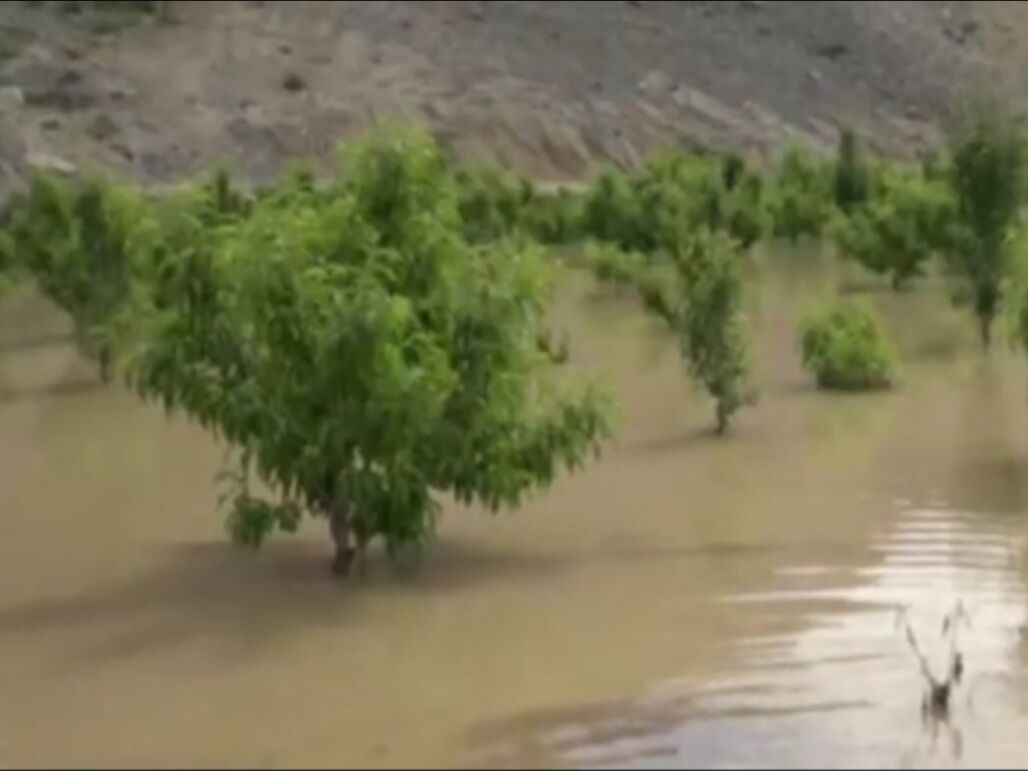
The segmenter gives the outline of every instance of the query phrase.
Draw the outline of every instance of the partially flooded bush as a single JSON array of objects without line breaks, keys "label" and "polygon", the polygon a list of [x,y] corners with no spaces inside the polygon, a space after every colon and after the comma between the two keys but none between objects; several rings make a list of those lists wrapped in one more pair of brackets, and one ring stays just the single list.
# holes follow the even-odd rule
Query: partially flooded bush
[{"label": "partially flooded bush", "polygon": [[460,169],[456,174],[459,212],[466,236],[470,241],[480,243],[492,241],[509,234],[517,228],[523,206],[530,194],[530,190],[515,178],[497,169],[489,167],[469,167]]},{"label": "partially flooded bush", "polygon": [[523,205],[520,217],[520,224],[525,233],[541,243],[551,245],[567,244],[580,237],[583,204],[581,195],[564,190],[559,190],[554,193],[538,191],[530,188],[531,193]]},{"label": "partially flooded bush", "polygon": [[866,202],[870,193],[870,171],[856,136],[851,129],[846,128],[841,132],[839,146],[834,169],[834,198],[836,206],[842,211],[848,213]]},{"label": "partially flooded bush", "polygon": [[742,156],[733,153],[722,157],[676,152],[664,152],[651,159],[639,184],[643,202],[642,208],[654,219],[650,229],[659,234],[659,247],[677,250],[683,236],[701,230],[724,233],[731,236],[746,250],[764,234],[763,181],[759,172],[748,167]]},{"label": "partially flooded bush", "polygon": [[626,249],[645,252],[678,250],[689,233],[702,229],[727,233],[747,249],[764,234],[763,181],[758,172],[748,167],[743,157],[735,153],[724,156],[690,154],[675,150],[666,150],[653,155],[642,170],[634,174],[610,170],[603,173],[587,195],[582,220],[582,228],[585,235]]},{"label": "partially flooded bush", "polygon": [[589,237],[612,244],[624,249],[649,250],[656,247],[656,235],[652,228],[654,213],[645,211],[638,184],[625,173],[614,169],[607,169],[601,173],[585,198],[582,215],[582,228]]},{"label": "partially flooded bush", "polygon": [[796,145],[786,150],[777,171],[772,189],[768,193],[767,207],[774,235],[794,242],[805,236],[817,238],[830,219],[833,211],[830,173],[826,167],[812,158]]},{"label": "partially flooded bush", "polygon": [[725,154],[721,160],[722,179],[725,190],[732,191],[742,179],[746,169],[746,165],[745,160],[742,155],[737,152],[732,151]]},{"label": "partially flooded bush", "polygon": [[1026,156],[1023,139],[1012,118],[996,104],[979,105],[968,115],[952,142],[950,180],[954,192],[961,231],[959,240],[952,252],[952,265],[965,279],[969,285],[983,343],[987,346],[991,338],[991,326],[1000,308],[1004,281],[1008,272],[1016,228],[1024,194]]},{"label": "partially flooded bush", "polygon": [[727,204],[726,231],[737,240],[743,249],[747,249],[760,240],[768,232],[764,206],[764,186],[763,179],[757,171],[743,170],[737,184],[729,190]]},{"label": "partially flooded bush", "polygon": [[476,243],[489,243],[518,232],[522,233],[543,244],[553,245],[566,244],[580,236],[583,205],[580,195],[561,189],[552,192],[540,190],[529,181],[490,167],[465,167],[458,170],[455,175],[458,191],[458,206],[465,234],[469,241]]},{"label": "partially flooded bush", "polygon": [[639,282],[643,273],[649,268],[649,260],[640,253],[630,252],[607,244],[597,243],[591,243],[585,246],[585,260],[595,275],[601,282],[623,286],[636,286]]},{"label": "partially flooded bush", "polygon": [[694,377],[716,401],[716,426],[719,433],[725,432],[732,417],[740,408],[754,399],[755,395],[749,387],[750,361],[743,314],[743,285],[740,256],[736,244],[727,236],[716,234],[700,234],[691,244],[687,251],[677,256],[677,265],[684,290],[679,321],[680,343]]},{"label": "partially flooded bush", "polygon": [[[228,171],[219,168],[201,188],[202,197],[209,221],[223,221],[243,217],[249,214],[253,204],[251,196],[234,183]],[[312,179],[301,169],[292,169],[287,176],[287,185],[308,186],[313,184]]]},{"label": "partially flooded bush", "polygon": [[922,175],[926,180],[937,181],[946,181],[949,173],[948,161],[945,154],[936,149],[930,149],[920,154],[920,167]]},{"label": "partially flooded bush", "polygon": [[852,210],[849,216],[838,221],[834,231],[836,243],[842,255],[855,260],[874,272],[889,276],[894,288],[899,289],[911,279],[922,274],[925,266],[933,256],[948,254],[954,244],[955,201],[949,187],[941,182],[926,179],[915,173],[888,170],[881,173],[874,195],[860,208]]},{"label": "partially flooded bush", "polygon": [[843,390],[866,390],[889,387],[894,380],[895,354],[887,341],[878,317],[865,305],[854,303],[845,303],[823,310],[810,313],[802,320],[800,339],[803,365],[813,373],[820,388]]},{"label": "partially flooded bush", "polygon": [[716,426],[719,433],[725,432],[731,419],[740,408],[754,400],[755,394],[749,384],[750,362],[743,312],[743,284],[739,243],[725,234],[702,230],[683,240],[673,249],[654,255],[627,252],[608,245],[591,247],[587,253],[592,268],[601,280],[632,288],[637,293],[648,312],[662,320],[678,337],[681,355],[691,375],[715,401]]},{"label": "partially flooded bush", "polygon": [[113,356],[110,322],[127,298],[132,277],[133,239],[144,230],[146,210],[141,197],[127,190],[94,180],[77,180],[39,174],[32,181],[28,191],[13,200],[3,235],[3,250],[7,262],[18,266],[34,278],[41,291],[71,316],[81,350],[99,363],[102,377],[108,379]]}]

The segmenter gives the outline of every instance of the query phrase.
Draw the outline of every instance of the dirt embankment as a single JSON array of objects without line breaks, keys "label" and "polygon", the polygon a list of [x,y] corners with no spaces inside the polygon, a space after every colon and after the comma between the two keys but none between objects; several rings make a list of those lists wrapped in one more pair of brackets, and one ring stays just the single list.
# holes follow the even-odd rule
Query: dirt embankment
[{"label": "dirt embankment", "polygon": [[101,168],[155,184],[180,179],[218,162],[259,181],[272,175],[286,159],[304,154],[327,160],[338,142],[386,115],[425,123],[463,157],[507,164],[538,177],[564,179],[584,176],[599,161],[634,164],[655,144],[675,140],[767,152],[794,138],[818,147],[833,144],[838,124],[850,124],[887,152],[908,153],[935,139],[961,91],[998,83],[1015,101],[1021,101],[1028,4],[933,2],[251,2],[169,3],[169,20],[109,18],[80,3],[0,3],[0,187],[9,188],[32,166]]}]

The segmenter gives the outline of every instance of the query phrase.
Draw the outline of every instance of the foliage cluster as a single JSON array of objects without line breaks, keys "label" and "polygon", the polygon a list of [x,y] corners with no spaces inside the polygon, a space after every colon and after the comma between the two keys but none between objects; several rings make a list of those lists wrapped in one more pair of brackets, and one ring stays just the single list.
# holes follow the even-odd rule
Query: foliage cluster
[{"label": "foliage cluster", "polygon": [[816,160],[797,146],[792,146],[786,150],[776,171],[767,203],[767,208],[773,235],[795,242],[804,237],[819,238],[833,213],[833,172],[830,165]]},{"label": "foliage cluster", "polygon": [[944,182],[928,179],[917,173],[900,170],[884,169],[877,180],[874,193],[862,205],[853,207],[848,217],[839,219],[835,231],[835,240],[841,254],[857,261],[873,272],[889,276],[894,288],[901,288],[911,279],[921,275],[931,258],[950,254],[956,241],[956,203],[951,190]]},{"label": "foliage cluster", "polygon": [[38,175],[33,181],[28,191],[15,197],[8,210],[6,226],[0,239],[0,260],[10,266],[18,265],[33,275],[42,291],[70,315],[82,350],[98,361],[104,380],[109,377],[113,354],[109,323],[128,295],[137,238],[145,229],[146,208],[141,197],[129,189],[103,184],[94,180],[77,180]]},{"label": "foliage cluster", "polygon": [[842,303],[807,315],[802,321],[800,342],[803,363],[815,376],[818,386],[826,389],[849,390],[864,390],[888,387],[894,380],[895,354],[888,344],[880,321],[870,308],[856,303]]},{"label": "foliage cluster", "polygon": [[456,173],[456,184],[458,192],[458,206],[466,238],[474,243],[486,243],[519,233],[529,237],[543,244],[553,245],[566,244],[578,238],[581,218],[581,197],[564,189],[544,192],[527,180],[492,167],[470,166],[459,169]]},{"label": "foliage cluster", "polygon": [[583,206],[581,231],[586,237],[613,244],[623,249],[647,252],[678,249],[691,232],[702,229],[728,232],[746,249],[764,234],[763,204],[763,179],[757,171],[748,167],[740,156],[693,155],[672,151],[666,151],[654,156],[640,172],[630,173],[610,169],[603,172],[587,194]]},{"label": "foliage cluster", "polygon": [[743,310],[744,288],[742,277],[742,259],[738,242],[725,234],[702,230],[670,250],[649,257],[609,246],[590,249],[590,262],[599,279],[629,287],[637,293],[646,308],[665,323],[676,334],[683,360],[692,376],[715,401],[716,426],[719,433],[725,432],[733,415],[755,397],[750,385],[750,362]]},{"label": "foliage cluster", "polygon": [[948,178],[956,200],[958,229],[956,243],[949,256],[953,267],[968,281],[983,343],[989,345],[993,321],[998,313],[1017,235],[1026,181],[1026,157],[1023,137],[1011,118],[995,105],[983,104],[968,115],[952,143]]}]

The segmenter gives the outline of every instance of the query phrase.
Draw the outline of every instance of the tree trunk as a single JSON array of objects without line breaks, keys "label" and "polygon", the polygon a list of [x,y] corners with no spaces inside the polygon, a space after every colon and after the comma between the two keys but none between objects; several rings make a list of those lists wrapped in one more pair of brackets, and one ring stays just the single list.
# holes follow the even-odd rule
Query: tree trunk
[{"label": "tree trunk", "polygon": [[333,497],[329,513],[330,532],[335,546],[335,553],[332,563],[332,572],[339,577],[344,577],[348,575],[353,561],[354,551],[352,544],[352,529],[348,504],[341,490],[337,489]]},{"label": "tree trunk", "polygon": [[365,575],[367,568],[367,551],[369,540],[368,536],[359,530],[355,535],[356,546],[355,555],[355,559],[357,563],[358,574],[362,576]]},{"label": "tree trunk", "polygon": [[997,283],[985,280],[980,282],[976,288],[975,301],[975,310],[979,320],[981,338],[984,348],[989,349],[991,341],[991,328],[999,307],[1001,297]]},{"label": "tree trunk", "polygon": [[98,356],[99,371],[101,380],[104,385],[110,384],[111,374],[112,358],[110,350],[106,345],[102,345],[99,351]]},{"label": "tree trunk", "polygon": [[992,314],[979,316],[980,333],[983,345],[987,349],[989,349],[991,344],[991,330],[993,319]]},{"label": "tree trunk", "polygon": [[728,420],[729,418],[728,411],[724,405],[719,401],[716,408],[716,418],[717,422],[716,429],[718,435],[722,435],[726,433],[728,426]]},{"label": "tree trunk", "polygon": [[894,292],[904,292],[908,287],[908,282],[909,276],[902,274],[893,274],[891,282],[891,287]]}]

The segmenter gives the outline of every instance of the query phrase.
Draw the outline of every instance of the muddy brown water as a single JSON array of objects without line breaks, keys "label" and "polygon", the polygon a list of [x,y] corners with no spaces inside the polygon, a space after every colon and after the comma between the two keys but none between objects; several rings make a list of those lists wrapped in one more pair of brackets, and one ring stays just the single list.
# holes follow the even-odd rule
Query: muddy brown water
[{"label": "muddy brown water", "polygon": [[[1028,758],[1028,707],[1024,540],[1028,526],[1028,359],[1001,346],[983,356],[968,318],[948,306],[943,288],[931,279],[900,297],[852,282],[809,255],[780,255],[765,261],[751,306],[762,398],[722,441],[710,435],[711,407],[683,378],[674,345],[631,305],[574,273],[565,278],[558,308],[558,326],[569,333],[573,365],[598,374],[621,401],[619,433],[601,460],[510,517],[449,510],[425,560],[394,570],[374,560],[365,577],[341,586],[328,578],[325,536],[316,525],[255,555],[229,547],[214,509],[220,449],[197,428],[142,405],[124,391],[97,387],[91,368],[76,357],[60,314],[24,291],[5,299],[0,317],[0,765],[512,766],[891,766],[1018,765]],[[843,286],[880,305],[903,354],[902,383],[893,393],[858,396],[819,395],[799,368],[793,324],[808,301]],[[921,723],[919,670],[894,621],[903,605],[931,658],[942,660],[941,619],[958,598],[967,605],[972,625],[959,633],[968,671],[948,724]]]}]

